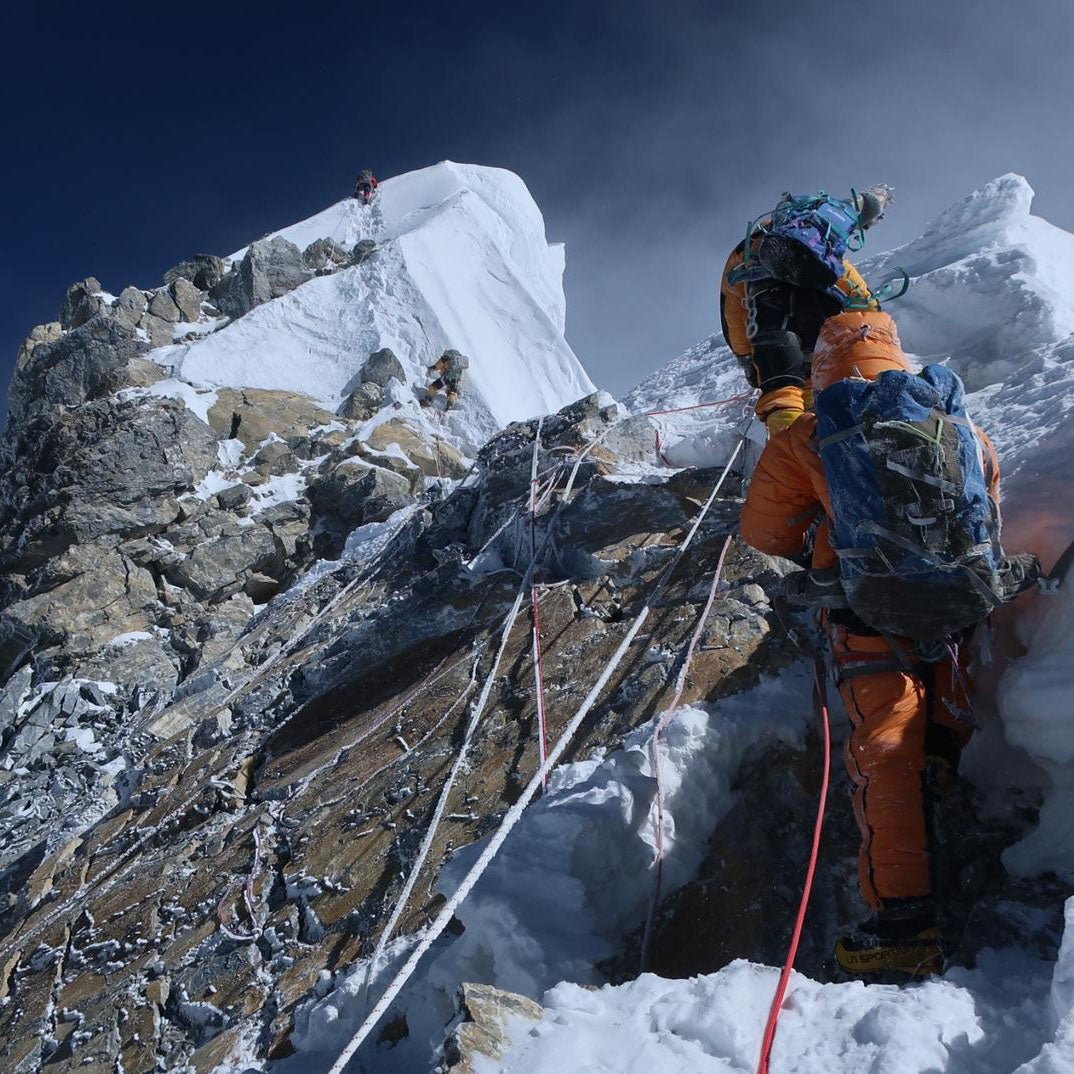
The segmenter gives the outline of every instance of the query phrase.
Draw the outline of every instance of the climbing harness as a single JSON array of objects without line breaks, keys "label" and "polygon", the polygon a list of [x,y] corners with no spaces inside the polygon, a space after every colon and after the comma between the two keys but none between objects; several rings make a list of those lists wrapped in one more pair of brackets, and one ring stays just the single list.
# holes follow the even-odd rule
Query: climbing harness
[{"label": "climbing harness", "polygon": [[810,856],[796,919],[786,958],[772,1002],[762,1040],[758,1074],[768,1074],[771,1054],[779,1019],[798,951],[818,861],[830,780],[831,729],[826,687],[827,671],[822,655],[818,654],[814,662],[814,695],[823,738],[823,772]]},{"label": "climbing harness", "polygon": [[878,306],[905,296],[911,285],[911,277],[905,269],[898,267],[894,271],[894,275],[885,280],[876,290],[871,292],[871,298],[863,295],[851,295],[843,301],[843,311],[858,311],[872,309],[875,302]]}]

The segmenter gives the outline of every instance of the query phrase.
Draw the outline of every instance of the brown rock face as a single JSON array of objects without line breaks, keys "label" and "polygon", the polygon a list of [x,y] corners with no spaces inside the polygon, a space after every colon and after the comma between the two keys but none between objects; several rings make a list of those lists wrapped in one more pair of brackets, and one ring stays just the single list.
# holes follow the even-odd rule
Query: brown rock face
[{"label": "brown rock face", "polygon": [[398,419],[393,419],[377,427],[369,437],[369,446],[375,450],[382,452],[394,445],[401,449],[415,465],[419,467],[426,476],[437,477],[461,478],[466,474],[468,467],[459,452],[445,440],[439,439],[431,444],[421,436],[407,423]]},{"label": "brown rock face", "polygon": [[482,1058],[498,1060],[503,1058],[508,1040],[504,1030],[507,1019],[521,1017],[539,1023],[543,1014],[542,1006],[530,998],[482,984],[465,983],[462,988],[460,1007],[466,1019],[456,1030],[448,1046],[449,1067],[446,1074],[475,1074],[474,1061]]},{"label": "brown rock face", "polygon": [[217,402],[209,409],[209,422],[214,432],[221,438],[234,437],[242,441],[248,453],[252,454],[258,450],[259,445],[273,433],[287,441],[309,437],[311,429],[334,421],[334,415],[308,397],[288,392],[263,389],[246,388],[242,389],[220,389],[217,394]]}]

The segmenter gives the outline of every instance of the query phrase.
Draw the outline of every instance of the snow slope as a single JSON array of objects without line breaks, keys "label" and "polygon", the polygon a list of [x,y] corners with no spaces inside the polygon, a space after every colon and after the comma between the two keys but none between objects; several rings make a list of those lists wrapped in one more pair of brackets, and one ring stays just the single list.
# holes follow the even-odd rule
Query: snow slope
[{"label": "snow slope", "polygon": [[308,393],[334,408],[354,385],[356,375],[370,352],[389,346],[404,364],[411,387],[427,383],[426,368],[449,346],[471,358],[461,411],[449,418],[450,426],[474,447],[508,422],[555,410],[595,389],[564,337],[563,248],[545,241],[543,218],[521,179],[505,170],[446,162],[383,182],[378,200],[368,208],[349,198],[308,219],[276,232],[303,249],[317,238],[332,238],[349,250],[361,238],[374,238],[380,249],[367,262],[309,282],[202,339],[159,350],[152,355],[184,381],[211,387],[241,386]]}]

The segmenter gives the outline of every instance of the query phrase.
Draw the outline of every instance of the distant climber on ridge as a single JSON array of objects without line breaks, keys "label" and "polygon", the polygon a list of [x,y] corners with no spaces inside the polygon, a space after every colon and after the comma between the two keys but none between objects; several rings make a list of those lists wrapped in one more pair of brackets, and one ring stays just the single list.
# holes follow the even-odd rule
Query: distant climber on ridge
[{"label": "distant climber on ridge", "polygon": [[371,169],[363,169],[356,178],[353,195],[355,199],[361,200],[363,204],[368,205],[373,199],[379,186],[379,182]]},{"label": "distant climber on ridge", "polygon": [[433,365],[428,367],[428,372],[436,375],[427,388],[426,396],[421,400],[423,406],[431,405],[433,398],[441,391],[445,391],[446,408],[453,406],[458,400],[464,371],[469,367],[469,359],[457,350],[447,349]]},{"label": "distant climber on ridge", "polygon": [[930,829],[930,801],[952,786],[962,750],[973,732],[970,704],[970,644],[975,630],[997,606],[1035,583],[1040,567],[1032,555],[1005,557],[999,542],[999,466],[990,441],[964,415],[961,380],[941,365],[912,374],[890,315],[868,310],[837,314],[821,326],[812,361],[813,409],[770,437],[753,476],[742,515],[741,534],[748,544],[768,554],[802,558],[812,537],[811,569],[787,577],[788,601],[817,609],[827,661],[853,725],[844,750],[862,839],[859,862],[860,888],[873,918],[838,942],[835,957],[846,972],[858,975],[881,973],[917,977],[942,971],[944,956],[935,886],[934,834]]},{"label": "distant climber on ridge", "polygon": [[721,279],[720,308],[724,339],[743,365],[750,385],[763,391],[755,411],[771,433],[792,423],[808,406],[809,360],[822,322],[845,308],[879,309],[863,277],[845,255],[864,245],[864,232],[878,222],[893,199],[892,189],[879,183],[845,200],[822,193],[807,195],[784,194],[772,213],[750,223],[748,235],[730,254]]}]

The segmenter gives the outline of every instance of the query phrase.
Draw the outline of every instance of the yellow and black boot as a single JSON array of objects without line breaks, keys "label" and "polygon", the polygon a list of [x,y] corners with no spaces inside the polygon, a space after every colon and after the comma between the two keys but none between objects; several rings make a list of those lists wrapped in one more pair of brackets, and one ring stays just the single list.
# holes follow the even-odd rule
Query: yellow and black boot
[{"label": "yellow and black boot", "polygon": [[944,968],[944,951],[934,906],[931,901],[914,899],[878,912],[867,922],[838,941],[834,954],[839,965],[849,975],[878,981],[897,982],[924,978],[942,973]]}]

